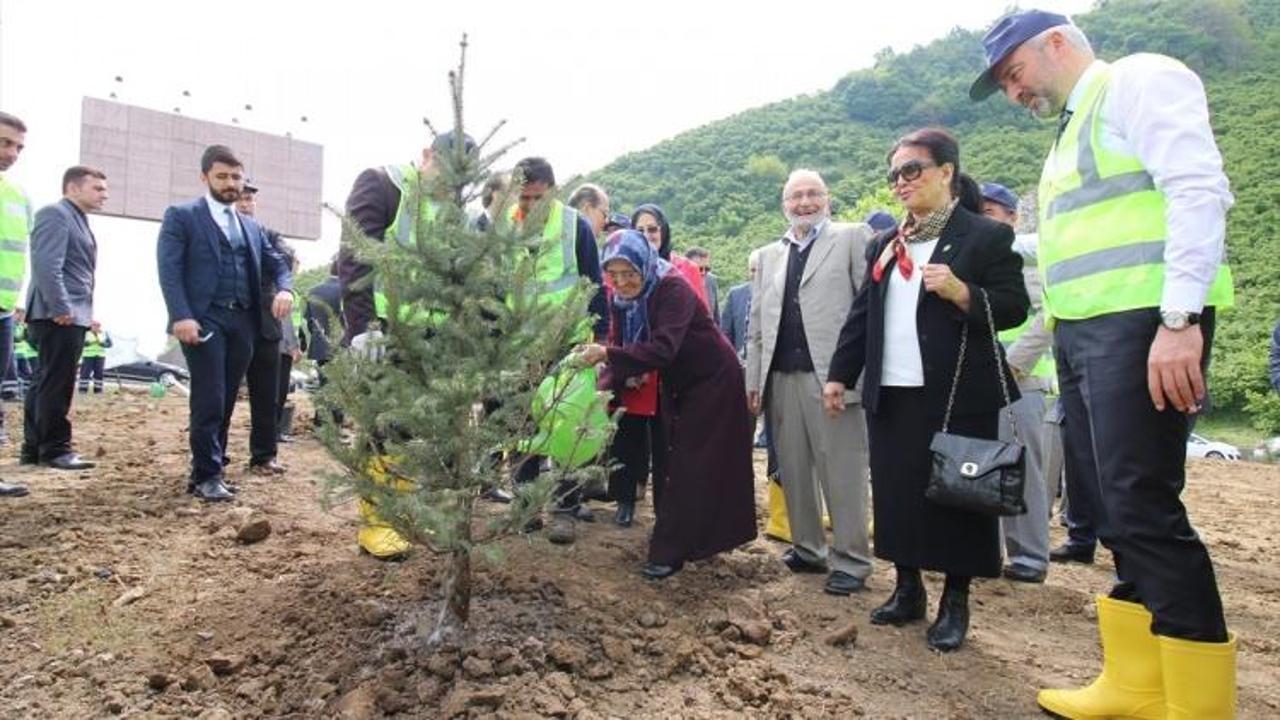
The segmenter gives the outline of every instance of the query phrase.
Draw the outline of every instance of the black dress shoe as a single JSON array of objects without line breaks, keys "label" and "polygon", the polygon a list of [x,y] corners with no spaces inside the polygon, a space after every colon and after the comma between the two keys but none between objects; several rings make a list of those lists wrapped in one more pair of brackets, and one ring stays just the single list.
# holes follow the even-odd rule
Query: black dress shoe
[{"label": "black dress shoe", "polygon": [[78,470],[90,469],[95,467],[96,463],[82,459],[77,453],[67,452],[43,463],[45,466],[56,469],[73,471]]},{"label": "black dress shoe", "polygon": [[840,571],[832,571],[828,577],[824,586],[824,592],[828,594],[840,596],[846,596],[852,593],[861,591],[865,589],[865,584],[863,580],[847,573]]},{"label": "black dress shoe", "polygon": [[929,628],[926,634],[927,645],[937,652],[951,652],[961,647],[966,636],[969,623],[968,591],[944,591],[939,607],[939,612],[935,621]]},{"label": "black dress shoe", "polygon": [[218,478],[214,478],[193,484],[190,489],[191,494],[200,499],[207,502],[230,501],[234,496]]},{"label": "black dress shoe", "polygon": [[1074,544],[1067,542],[1051,550],[1049,557],[1052,562],[1067,563],[1072,562],[1084,564],[1093,564],[1095,551],[1093,546]]},{"label": "black dress shoe", "polygon": [[644,565],[641,572],[643,576],[650,580],[660,580],[672,576],[682,569],[684,563],[678,563],[671,565],[665,565],[649,562]]},{"label": "black dress shoe", "polygon": [[899,570],[894,591],[886,602],[872,611],[870,618],[871,624],[899,626],[923,619],[926,613],[927,596],[918,570]]},{"label": "black dress shoe", "polygon": [[262,477],[269,477],[286,474],[287,470],[285,466],[273,458],[263,462],[251,463],[249,467],[251,474]]},{"label": "black dress shoe", "polygon": [[483,492],[480,497],[485,500],[496,503],[505,504],[511,503],[514,499],[514,495],[510,492],[502,488],[496,487],[491,487]]},{"label": "black dress shoe", "polygon": [[31,466],[39,465],[38,457],[34,455],[29,455],[24,452],[20,455],[19,462],[20,465]]},{"label": "black dress shoe", "polygon": [[0,497],[21,497],[28,495],[28,489],[25,485],[11,483],[0,481]]},{"label": "black dress shoe", "polygon": [[1017,582],[1033,584],[1040,584],[1045,581],[1047,573],[1045,570],[1039,570],[1023,565],[1015,564],[1011,564],[1003,567],[1002,574],[1004,578]]},{"label": "black dress shoe", "polygon": [[803,559],[796,550],[793,548],[785,552],[782,557],[782,561],[792,572],[797,573],[819,574],[828,572],[827,564],[820,562],[815,563]]},{"label": "black dress shoe", "polygon": [[630,527],[634,520],[634,503],[619,502],[618,504],[614,519],[615,524],[622,527]]}]

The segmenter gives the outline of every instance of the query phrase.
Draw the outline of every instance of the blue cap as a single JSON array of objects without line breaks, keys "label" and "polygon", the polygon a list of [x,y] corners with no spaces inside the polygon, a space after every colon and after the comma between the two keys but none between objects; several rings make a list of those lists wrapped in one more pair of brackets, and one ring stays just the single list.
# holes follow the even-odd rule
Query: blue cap
[{"label": "blue cap", "polygon": [[[436,136],[431,146],[433,151],[440,152],[447,152],[451,150],[455,144],[456,134],[454,130],[450,130]],[[470,135],[462,133],[464,153],[469,154],[475,151],[476,147],[476,142]]]},{"label": "blue cap", "polygon": [[998,89],[999,84],[993,74],[993,69],[1021,45],[1028,40],[1051,28],[1072,24],[1070,19],[1064,15],[1036,10],[1027,10],[1009,15],[1001,19],[984,35],[983,42],[987,67],[972,85],[968,94],[972,100],[979,101],[988,97]]},{"label": "blue cap", "polygon": [[603,227],[604,230],[617,229],[631,229],[632,225],[629,216],[624,213],[618,212],[613,212],[608,217]]},{"label": "blue cap", "polygon": [[888,212],[882,209],[877,209],[866,216],[865,222],[877,232],[882,232],[893,228],[897,226],[897,220]]},{"label": "blue cap", "polygon": [[986,200],[991,201],[1003,206],[1013,212],[1017,212],[1019,203],[1015,194],[1006,187],[997,183],[985,182],[980,185],[982,197]]}]

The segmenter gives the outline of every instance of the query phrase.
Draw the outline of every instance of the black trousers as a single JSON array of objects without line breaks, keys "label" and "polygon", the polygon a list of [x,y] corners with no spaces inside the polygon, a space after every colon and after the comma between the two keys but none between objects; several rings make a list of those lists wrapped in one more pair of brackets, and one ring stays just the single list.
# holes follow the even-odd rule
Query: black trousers
[{"label": "black trousers", "polygon": [[250,408],[250,463],[254,465],[267,463],[277,456],[278,401],[281,370],[280,364],[279,341],[257,338],[254,343],[253,352],[245,377],[247,383]]},{"label": "black trousers", "polygon": [[651,475],[654,479],[653,488],[655,509],[659,504],[665,484],[666,472],[667,444],[659,417],[631,415],[623,414],[620,419],[610,450],[611,462],[616,463],[620,466],[609,475],[608,496],[616,502],[635,503],[639,489],[643,487]]},{"label": "black trousers", "polygon": [[244,378],[252,356],[258,328],[250,311],[211,307],[206,317],[199,319],[203,333],[211,333],[210,339],[197,345],[181,345],[191,377],[189,442],[192,454],[191,482],[198,482],[221,477],[228,430],[240,385]]},{"label": "black trousers", "polygon": [[[1184,485],[1188,418],[1170,405],[1161,413],[1152,405],[1147,384],[1147,357],[1160,323],[1158,311],[1153,308],[1111,314],[1082,321],[1059,321],[1055,331],[1055,348],[1065,416],[1064,451],[1080,480],[1069,499],[1072,506],[1084,501],[1101,543],[1114,553],[1119,584],[1111,591],[1114,598],[1143,603],[1155,617],[1152,629],[1156,634],[1203,642],[1224,642],[1227,637],[1223,610],[1209,553],[1189,521],[1186,510],[1179,497]],[[1213,338],[1214,312],[1206,308],[1200,327],[1205,339],[1202,365],[1207,365]]]},{"label": "black trousers", "polygon": [[291,374],[293,366],[292,356],[284,353],[278,353],[279,361],[279,371],[277,379],[277,401],[276,405],[277,431],[282,420],[284,408],[291,390]]},{"label": "black trousers", "polygon": [[50,320],[35,320],[28,323],[28,340],[38,351],[39,363],[24,403],[24,441],[21,453],[24,460],[46,462],[71,451],[72,428],[68,416],[76,386],[78,361],[83,348],[86,328],[77,326],[61,326]]},{"label": "black trousers", "polygon": [[81,393],[89,393],[91,384],[96,395],[104,392],[104,382],[105,360],[103,356],[88,358],[82,358],[80,363],[79,380],[79,389]]}]

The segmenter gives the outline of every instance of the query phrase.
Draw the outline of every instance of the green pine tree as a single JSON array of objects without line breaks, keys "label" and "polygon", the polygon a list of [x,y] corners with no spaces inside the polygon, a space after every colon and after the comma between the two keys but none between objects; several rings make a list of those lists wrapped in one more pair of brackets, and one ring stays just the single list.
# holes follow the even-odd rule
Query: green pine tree
[{"label": "green pine tree", "polygon": [[[413,246],[367,238],[350,218],[344,218],[344,242],[375,269],[369,277],[387,297],[387,325],[368,353],[345,349],[325,368],[329,382],[318,395],[320,405],[341,410],[351,423],[350,433],[326,426],[321,439],[347,470],[329,481],[329,501],[360,497],[373,504],[379,517],[416,548],[447,559],[440,608],[426,641],[432,646],[452,639],[464,629],[469,614],[472,551],[497,556],[496,541],[519,531],[549,503],[563,478],[581,484],[604,475],[598,452],[580,468],[557,467],[517,490],[515,502],[505,506],[475,504],[483,489],[506,482],[501,456],[543,450],[529,441],[552,416],[565,423],[566,383],[547,383],[536,413],[530,412],[535,392],[549,375],[562,380],[580,372],[566,357],[591,320],[586,306],[595,287],[581,280],[567,303],[546,303],[536,276],[536,263],[546,249],[540,230],[550,203],[535,209],[521,228],[506,220],[505,211],[486,233],[473,230],[465,208],[500,157],[514,144],[488,151],[501,122],[471,151],[456,141],[449,152],[439,151],[430,171],[421,174],[407,206],[421,209],[423,193],[433,200],[434,213],[418,212]],[[463,37],[460,64],[449,76],[454,108],[453,137],[463,138],[463,86],[467,41]],[[602,444],[601,431],[574,420],[573,436],[593,448]],[[591,388],[590,401],[599,416],[604,401]],[[514,192],[501,200],[504,209],[514,200]]]}]

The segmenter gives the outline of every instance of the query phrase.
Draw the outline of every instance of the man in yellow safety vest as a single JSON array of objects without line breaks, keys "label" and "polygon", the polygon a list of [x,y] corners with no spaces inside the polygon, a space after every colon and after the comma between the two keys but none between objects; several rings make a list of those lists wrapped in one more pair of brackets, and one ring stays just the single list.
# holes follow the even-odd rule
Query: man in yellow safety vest
[{"label": "man in yellow safety vest", "polygon": [[1085,689],[1040,691],[1039,706],[1060,717],[1234,718],[1236,639],[1227,629],[1212,563],[1179,498],[1184,482],[1188,416],[1201,407],[1216,310],[1233,304],[1231,277],[1225,261],[1225,217],[1233,199],[1209,121],[1207,99],[1201,79],[1178,60],[1154,54],[1131,55],[1110,63],[1097,60],[1084,34],[1066,16],[1029,9],[1003,17],[983,38],[987,67],[969,91],[979,101],[998,90],[1039,117],[1058,120],[1059,133],[1044,164],[1039,189],[1039,264],[1046,312],[1052,325],[1065,423],[1065,448],[1070,466],[1082,473],[1100,540],[1114,553],[1118,584],[1097,602],[1104,663],[1099,677]]},{"label": "man in yellow safety vest", "polygon": [[[29,236],[33,221],[31,205],[24,191],[10,180],[5,174],[15,163],[25,146],[26,125],[18,118],[0,110],[0,376],[6,371],[12,361],[15,313],[22,321],[20,305],[25,282]],[[0,496],[20,496],[28,493],[25,486],[0,481]],[[7,439],[3,422],[4,413],[0,413],[0,443]]]}]

